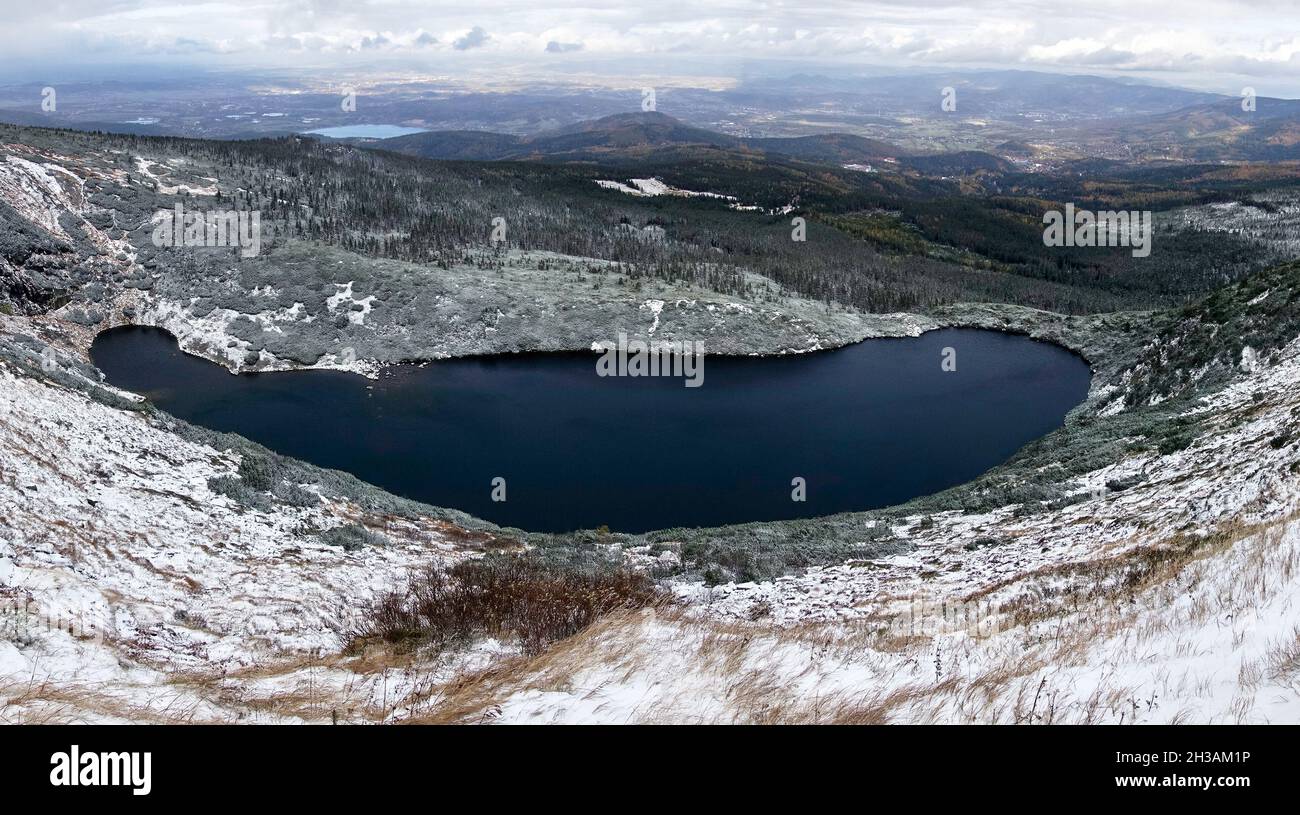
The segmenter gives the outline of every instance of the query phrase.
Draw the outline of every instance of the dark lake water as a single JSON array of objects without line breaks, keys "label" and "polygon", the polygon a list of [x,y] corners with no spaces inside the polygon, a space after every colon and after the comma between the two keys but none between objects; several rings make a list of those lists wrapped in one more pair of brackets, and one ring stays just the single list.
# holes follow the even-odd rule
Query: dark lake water
[{"label": "dark lake water", "polygon": [[[113,385],[145,395],[160,408],[191,423],[243,435],[280,453],[353,474],[393,493],[532,531],[563,531],[605,525],[624,532],[805,517],[892,505],[967,481],[1010,457],[1020,446],[1060,426],[1066,413],[1085,398],[1091,376],[1085,361],[1066,350],[1020,336],[977,330],[940,330],[916,338],[870,340],[832,352],[772,358],[705,357],[703,386],[688,389],[680,377],[597,377],[595,354],[510,355],[391,367],[377,382],[342,372],[310,371],[233,375],[215,364],[181,353],[172,335],[157,329],[130,327],[106,331],[95,340],[91,357]],[[506,502],[492,501],[492,481],[506,479]],[[806,481],[806,502],[790,499],[796,476]],[[943,348],[955,349],[956,371],[942,370]]]}]

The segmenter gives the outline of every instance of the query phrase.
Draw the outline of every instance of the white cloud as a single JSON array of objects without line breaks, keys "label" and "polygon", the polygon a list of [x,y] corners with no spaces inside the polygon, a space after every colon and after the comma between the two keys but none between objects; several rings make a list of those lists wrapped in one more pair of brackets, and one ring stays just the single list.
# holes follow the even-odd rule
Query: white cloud
[{"label": "white cloud", "polygon": [[1232,84],[1226,77],[1241,75],[1277,76],[1300,84],[1300,41],[1285,5],[1253,0],[1091,0],[1087,3],[1047,4],[1034,0],[818,0],[774,2],[755,0],[558,0],[480,0],[474,3],[416,0],[229,0],[191,4],[158,0],[68,0],[54,5],[9,2],[0,36],[0,53],[54,64],[66,53],[109,61],[181,53],[270,65],[303,58],[303,51],[325,59],[363,51],[380,58],[414,58],[434,52],[467,60],[499,59],[544,60],[566,51],[572,59],[604,59],[675,54],[734,60],[809,59],[904,66],[972,65],[1121,72],[1161,72],[1199,84]]}]

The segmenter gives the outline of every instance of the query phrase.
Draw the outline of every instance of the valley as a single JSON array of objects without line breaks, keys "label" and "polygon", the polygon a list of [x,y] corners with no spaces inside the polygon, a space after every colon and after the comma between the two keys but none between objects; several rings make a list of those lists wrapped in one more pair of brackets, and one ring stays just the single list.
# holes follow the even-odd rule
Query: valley
[{"label": "valley", "polygon": [[[1300,472],[1300,339],[1295,167],[1276,144],[1286,116],[1248,137],[1160,140],[1206,95],[1135,88],[1150,153],[1118,162],[1082,116],[1039,167],[1004,143],[1039,124],[957,144],[892,127],[888,135],[707,129],[663,114],[571,109],[554,128],[437,129],[385,139],[326,140],[290,131],[225,142],[197,122],[184,138],[0,124],[0,599],[41,625],[0,643],[3,721],[316,722],[556,721],[837,722],[1258,722],[1295,717],[1293,581]],[[572,580],[614,575],[631,597],[553,635],[507,626],[448,638],[375,627],[377,607],[403,623],[440,568],[457,580]],[[594,350],[617,339],[705,344],[707,385],[597,378]],[[1150,212],[1150,256],[1119,246],[1048,246],[1043,213],[1067,207]],[[157,243],[160,212],[258,212],[258,248]],[[1011,118],[1009,101],[972,94],[972,114]],[[505,473],[510,499],[494,507],[494,478]],[[807,502],[791,507],[795,476],[806,476]],[[1050,714],[1025,699],[1051,694]]]}]

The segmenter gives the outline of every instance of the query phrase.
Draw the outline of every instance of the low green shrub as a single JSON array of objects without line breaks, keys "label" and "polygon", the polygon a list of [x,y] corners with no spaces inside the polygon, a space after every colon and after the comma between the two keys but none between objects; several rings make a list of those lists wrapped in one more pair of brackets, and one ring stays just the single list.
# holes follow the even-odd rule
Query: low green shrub
[{"label": "low green shrub", "polygon": [[366,546],[383,547],[387,542],[385,538],[357,524],[348,524],[317,533],[318,540],[328,545],[340,547],[348,552],[358,551]]}]

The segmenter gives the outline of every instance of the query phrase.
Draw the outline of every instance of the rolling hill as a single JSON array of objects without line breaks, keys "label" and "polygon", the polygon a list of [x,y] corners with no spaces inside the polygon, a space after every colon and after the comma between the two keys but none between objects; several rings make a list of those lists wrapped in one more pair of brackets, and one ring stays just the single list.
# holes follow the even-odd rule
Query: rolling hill
[{"label": "rolling hill", "polygon": [[438,131],[363,142],[368,146],[423,158],[474,160],[616,161],[631,158],[639,159],[667,150],[725,151],[762,156],[767,154],[820,163],[839,164],[878,161],[907,155],[907,151],[882,141],[846,134],[831,134],[784,138],[755,138],[734,136],[691,126],[665,114],[649,112],[612,115],[528,137],[477,131]]},{"label": "rolling hill", "polygon": [[1254,111],[1242,110],[1242,100],[1236,98],[1195,105],[1155,116],[1133,117],[1109,123],[1104,127],[1129,146],[1136,158],[1166,157],[1181,160],[1204,161],[1276,161],[1300,159],[1300,100],[1258,97]]}]

